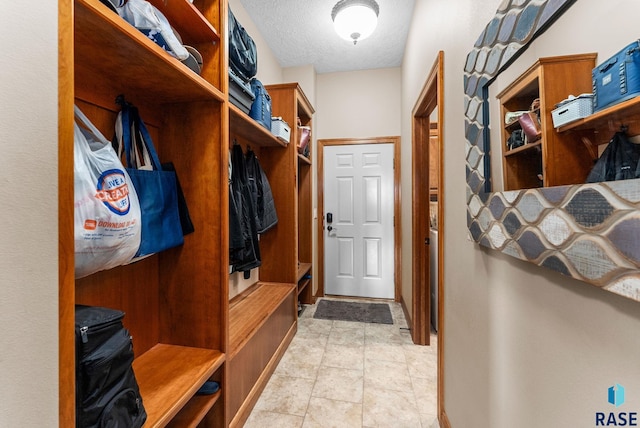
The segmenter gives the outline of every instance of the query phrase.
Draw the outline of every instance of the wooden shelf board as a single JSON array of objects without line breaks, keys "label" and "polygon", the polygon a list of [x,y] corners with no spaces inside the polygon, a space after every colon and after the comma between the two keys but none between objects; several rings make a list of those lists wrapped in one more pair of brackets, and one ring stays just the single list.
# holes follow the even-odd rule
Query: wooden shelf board
[{"label": "wooden shelf board", "polygon": [[[139,386],[147,416],[145,427],[165,427],[193,397],[196,392],[205,381],[209,379],[225,360],[225,356],[220,351],[214,350],[163,344],[158,344],[133,361],[134,372]],[[203,403],[199,400],[189,405],[191,415],[194,408]]]},{"label": "wooden shelf board", "polygon": [[521,128],[519,121],[516,118],[516,120],[508,124],[505,124],[504,127],[505,130],[510,133],[516,130]]},{"label": "wooden shelf board", "polygon": [[268,130],[246,114],[236,106],[230,103],[229,116],[231,136],[236,135],[245,139],[258,146],[270,147],[268,146],[285,148],[289,145],[282,141],[275,136]]},{"label": "wooden shelf board", "polygon": [[280,283],[269,283],[265,282],[258,284],[254,291],[239,301],[235,303],[229,312],[229,354],[228,359],[231,360],[234,356],[253,335],[266,321],[270,316],[280,305],[296,288],[296,284]]},{"label": "wooden shelf board", "polygon": [[[88,82],[88,87],[113,82],[121,94],[144,93],[147,98],[160,102],[206,101],[211,100],[223,101],[224,97],[220,90],[192,71],[184,64],[170,55],[132,26],[97,0],[75,0],[75,39],[74,43],[75,63],[75,77],[77,81]],[[145,76],[145,79],[136,78],[132,80],[131,75]],[[104,88],[88,88],[103,92]]]},{"label": "wooden shelf board", "polygon": [[311,263],[299,263],[298,268],[298,283],[303,277],[303,276],[311,271],[312,265]]},{"label": "wooden shelf board", "polygon": [[150,2],[164,14],[186,44],[193,44],[210,42],[214,41],[217,42],[220,38],[216,30],[213,26],[192,3],[186,0],[174,0],[170,1],[162,0],[150,0]]},{"label": "wooden shelf board", "polygon": [[618,128],[631,118],[640,116],[640,96],[638,96],[597,112],[585,118],[579,119],[575,121],[557,128],[556,129],[557,132],[563,132],[571,130],[591,130],[605,128],[611,124],[614,128]]},{"label": "wooden shelf board", "polygon": [[298,154],[298,160],[303,163],[310,165],[312,164],[311,159],[301,154]]},{"label": "wooden shelf board", "polygon": [[194,396],[180,412],[167,426],[169,428],[196,428],[210,410],[221,396],[222,387],[217,393],[209,395]]},{"label": "wooden shelf board", "polygon": [[526,144],[515,149],[507,151],[504,154],[505,157],[515,155],[526,151],[531,150],[536,147],[541,147],[542,141],[543,140],[539,140],[535,142],[530,144]]},{"label": "wooden shelf board", "polygon": [[302,283],[298,285],[298,289],[297,293],[299,296],[310,283],[312,281],[309,279],[307,279],[302,282]]}]

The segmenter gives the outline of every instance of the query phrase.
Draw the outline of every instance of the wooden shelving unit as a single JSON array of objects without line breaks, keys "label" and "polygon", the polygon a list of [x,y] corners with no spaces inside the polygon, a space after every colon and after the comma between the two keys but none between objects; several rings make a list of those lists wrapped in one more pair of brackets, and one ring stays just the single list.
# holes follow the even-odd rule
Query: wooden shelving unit
[{"label": "wooden shelving unit", "polygon": [[[297,329],[297,303],[299,295],[307,301],[311,301],[311,287],[303,285],[304,292],[300,293],[300,279],[311,271],[311,212],[310,173],[311,160],[297,154],[295,125],[301,100],[306,100],[297,84],[266,86],[272,101],[272,115],[282,117],[292,128],[291,141],[287,144],[273,136],[270,132],[234,106],[230,105],[229,113],[229,133],[230,143],[236,141],[242,146],[254,151],[269,180],[278,216],[278,224],[260,236],[261,265],[259,269],[259,281],[229,302],[229,344],[227,354],[227,379],[233,379],[227,390],[227,423],[231,426],[242,426]],[[310,123],[313,110],[308,104],[304,104],[305,109],[300,110],[306,123]],[[305,263],[306,268],[303,274],[299,275],[299,261]],[[301,188],[309,189],[303,194]]]},{"label": "wooden shelving unit", "polygon": [[[59,168],[63,183],[73,180],[73,107],[75,103],[108,138],[112,136],[118,109],[114,99],[121,94],[138,107],[162,161],[174,162],[196,232],[186,236],[184,244],[134,263],[74,280],[73,275],[73,202],[61,196],[59,208],[60,247],[60,426],[74,426],[75,388],[73,369],[75,362],[73,316],[75,304],[105,306],[125,311],[124,323],[133,337],[135,359],[133,365],[148,417],[145,427],[242,426],[297,329],[297,298],[312,301],[310,281],[305,276],[311,273],[311,160],[296,153],[296,118],[310,126],[313,110],[297,84],[279,85],[273,92],[273,116],[284,116],[292,128],[292,143],[285,144],[228,101],[226,37],[228,7],[226,0],[171,1],[151,0],[165,14],[187,45],[195,46],[204,58],[200,76],[163,50],[97,0],[60,0],[60,14],[60,132]],[[262,261],[258,282],[246,292],[229,302],[229,271],[228,164],[229,146],[234,141],[255,151],[268,177],[274,197],[279,223],[260,237]],[[201,396],[195,394],[207,379],[219,382],[222,389],[213,395]]]},{"label": "wooden shelving unit", "polygon": [[[228,307],[227,195],[226,106],[226,76],[222,77],[226,56],[220,35],[226,30],[226,2],[222,0],[200,0],[193,4],[187,0],[155,1],[155,5],[168,17],[186,44],[196,47],[203,56],[203,69],[200,76],[171,56],[97,0],[60,0],[59,7],[60,64],[59,69],[59,169],[61,177],[73,177],[73,150],[74,104],[78,106],[109,140],[113,136],[115,120],[119,109],[114,100],[121,93],[141,111],[162,162],[171,161],[176,167],[196,232],[186,236],[184,244],[134,263],[94,274],[78,280],[73,278],[73,233],[61,233],[60,246],[60,426],[75,427],[74,330],[73,323],[75,303],[111,307],[125,312],[124,324],[133,337],[134,355],[133,367],[148,417],[144,427],[184,426],[224,426],[225,390],[207,397],[194,395],[206,380],[214,380],[225,384]],[[60,231],[73,230],[74,204],[61,198],[58,217]]]},{"label": "wooden shelving unit", "polygon": [[299,301],[303,304],[310,304],[314,302],[314,296],[311,280],[302,280],[306,274],[312,275],[312,217],[313,213],[312,194],[312,159],[297,153],[296,145],[299,140],[299,133],[297,125],[299,117],[302,126],[312,127],[312,120],[314,109],[297,82],[277,85],[268,85],[267,89],[272,99],[273,108],[291,127],[291,144],[296,152],[297,167],[296,174],[296,191],[297,209],[295,218],[296,230],[296,240],[297,244],[295,282],[298,286]]},{"label": "wooden shelving unit", "polygon": [[[553,126],[551,112],[557,103],[572,95],[591,92],[591,71],[595,65],[596,54],[583,54],[541,58],[509,86],[497,95],[501,108],[501,112],[504,190],[512,190],[580,183],[584,181],[592,165],[592,158],[579,139],[558,133]],[[540,108],[539,113],[542,136],[541,140],[507,151],[507,141],[511,133],[520,126],[518,122],[505,124],[504,119],[507,112],[528,111],[534,98],[540,98]]]}]

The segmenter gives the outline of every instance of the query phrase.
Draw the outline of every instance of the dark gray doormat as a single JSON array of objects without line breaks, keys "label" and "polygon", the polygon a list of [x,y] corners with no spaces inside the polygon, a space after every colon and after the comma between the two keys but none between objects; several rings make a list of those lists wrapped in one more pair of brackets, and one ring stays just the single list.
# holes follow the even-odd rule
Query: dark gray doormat
[{"label": "dark gray doormat", "polygon": [[359,322],[385,324],[393,324],[393,318],[388,304],[384,303],[365,303],[330,300],[326,300],[322,299],[317,305],[314,318],[318,319],[337,320]]}]

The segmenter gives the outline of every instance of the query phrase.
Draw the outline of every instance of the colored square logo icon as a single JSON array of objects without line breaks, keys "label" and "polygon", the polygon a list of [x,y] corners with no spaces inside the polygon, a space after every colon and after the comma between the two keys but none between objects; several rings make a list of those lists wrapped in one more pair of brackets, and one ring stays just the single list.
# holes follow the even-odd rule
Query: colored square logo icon
[{"label": "colored square logo icon", "polygon": [[625,399],[625,390],[623,386],[619,384],[616,384],[608,389],[608,402],[618,407],[624,403]]}]

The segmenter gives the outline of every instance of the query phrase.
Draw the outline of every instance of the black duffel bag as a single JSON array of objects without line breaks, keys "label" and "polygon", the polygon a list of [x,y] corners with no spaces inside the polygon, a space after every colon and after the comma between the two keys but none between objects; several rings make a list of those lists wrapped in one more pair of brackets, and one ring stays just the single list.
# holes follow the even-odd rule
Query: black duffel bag
[{"label": "black duffel bag", "polygon": [[76,352],[76,427],[117,427],[138,428],[143,425],[147,417],[132,366],[134,357],[131,336],[121,323],[125,313],[113,309],[91,306],[75,305]]},{"label": "black duffel bag", "polygon": [[254,41],[236,19],[229,7],[228,19],[229,23],[229,65],[238,76],[247,82],[257,74],[257,49]]}]

